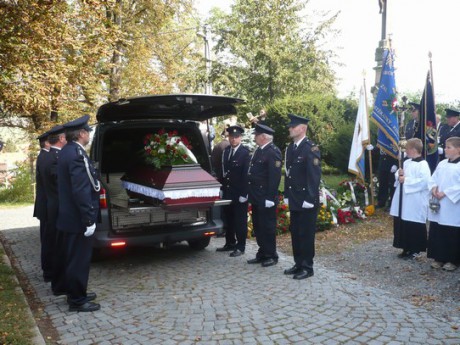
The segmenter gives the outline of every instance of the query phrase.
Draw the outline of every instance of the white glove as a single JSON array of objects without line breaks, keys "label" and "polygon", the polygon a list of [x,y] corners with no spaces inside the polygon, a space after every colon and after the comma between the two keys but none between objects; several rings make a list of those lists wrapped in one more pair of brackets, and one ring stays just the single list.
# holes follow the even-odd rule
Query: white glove
[{"label": "white glove", "polygon": [[289,205],[289,201],[288,198],[284,198],[284,204]]},{"label": "white glove", "polygon": [[366,150],[370,151],[374,149],[374,146],[371,144],[370,144],[366,146]]},{"label": "white glove", "polygon": [[92,225],[87,227],[85,232],[84,235],[84,236],[88,237],[94,234],[96,228],[96,224],[95,223]]},{"label": "white glove", "polygon": [[274,206],[275,204],[274,202],[267,200],[265,200],[265,206],[266,208],[270,208]]},{"label": "white glove", "polygon": [[395,165],[394,164],[391,168],[390,172],[393,173],[395,173],[397,171],[398,167]]},{"label": "white glove", "polygon": [[308,202],[304,201],[303,200],[302,208],[309,209],[314,207],[314,205]]},{"label": "white glove", "polygon": [[247,197],[240,196],[239,198],[239,202],[242,203],[248,202],[246,201],[248,200]]},{"label": "white glove", "polygon": [[442,147],[438,147],[438,154],[442,155],[444,153],[444,149]]}]

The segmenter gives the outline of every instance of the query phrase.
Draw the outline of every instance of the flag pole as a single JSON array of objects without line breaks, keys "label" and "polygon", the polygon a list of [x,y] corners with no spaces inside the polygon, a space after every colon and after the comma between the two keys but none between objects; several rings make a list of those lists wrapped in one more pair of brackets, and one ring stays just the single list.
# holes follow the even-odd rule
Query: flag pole
[{"label": "flag pole", "polygon": [[[371,193],[371,205],[374,205],[374,193],[373,178],[372,157],[371,150],[365,150],[368,152],[369,162],[369,168],[370,182],[369,182]],[[367,101],[366,80],[367,79],[363,78],[364,93],[366,109],[366,119],[368,122],[367,129],[368,127],[368,137],[370,141],[370,139],[369,116],[367,106],[368,105]]]},{"label": "flag pole", "polygon": [[[433,75],[432,58],[432,53],[430,50],[428,53],[430,69],[431,84],[433,101],[434,105],[435,119],[436,122],[436,105],[434,89],[434,79]],[[437,125],[435,122],[436,134],[435,143],[438,143],[438,136]],[[439,154],[438,156],[438,163],[439,161]]]},{"label": "flag pole", "polygon": [[[432,54],[430,50],[428,54],[429,59],[430,69],[431,82],[432,88],[434,91],[434,79],[433,75],[432,60]],[[435,95],[433,91],[433,101],[434,100],[435,102]],[[436,102],[433,103],[436,104]]]}]

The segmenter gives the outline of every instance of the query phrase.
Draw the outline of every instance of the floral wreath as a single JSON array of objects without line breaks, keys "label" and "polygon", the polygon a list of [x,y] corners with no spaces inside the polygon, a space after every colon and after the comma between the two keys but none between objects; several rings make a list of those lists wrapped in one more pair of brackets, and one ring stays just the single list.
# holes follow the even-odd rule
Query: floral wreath
[{"label": "floral wreath", "polygon": [[157,169],[167,166],[197,163],[196,159],[191,151],[192,147],[185,136],[179,136],[176,130],[167,132],[165,129],[160,129],[156,134],[147,134],[144,138],[144,144],[143,153],[146,163],[153,166]]}]

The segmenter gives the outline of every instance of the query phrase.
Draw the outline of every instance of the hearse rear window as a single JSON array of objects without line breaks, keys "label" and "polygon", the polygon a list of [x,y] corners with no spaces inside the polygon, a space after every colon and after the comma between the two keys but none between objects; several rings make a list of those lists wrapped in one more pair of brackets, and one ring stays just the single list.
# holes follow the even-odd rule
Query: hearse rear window
[{"label": "hearse rear window", "polygon": [[189,143],[192,147],[191,150],[197,161],[205,170],[208,170],[209,164],[209,160],[206,149],[203,145],[203,140],[199,131],[195,131],[188,128],[165,128],[135,128],[112,129],[104,133],[103,142],[102,146],[103,150],[100,165],[101,173],[125,172],[134,166],[144,164],[143,152],[144,146],[144,139],[147,134],[156,133],[162,129],[169,131],[177,130],[179,136],[184,136],[188,139]]}]

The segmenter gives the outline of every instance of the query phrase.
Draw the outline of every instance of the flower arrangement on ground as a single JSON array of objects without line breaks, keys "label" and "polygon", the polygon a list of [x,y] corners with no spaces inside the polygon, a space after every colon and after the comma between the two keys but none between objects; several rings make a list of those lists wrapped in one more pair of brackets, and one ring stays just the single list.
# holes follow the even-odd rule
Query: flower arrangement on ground
[{"label": "flower arrangement on ground", "polygon": [[192,164],[197,162],[193,154],[190,150],[192,148],[185,136],[179,136],[176,130],[167,132],[162,128],[157,134],[147,134],[144,139],[144,147],[142,153],[147,164],[152,165],[157,169],[159,169],[164,166],[168,166],[184,164]]},{"label": "flower arrangement on ground", "polygon": [[323,231],[331,228],[335,223],[334,221],[330,206],[329,208],[324,204],[322,204],[319,210],[317,220],[316,227],[317,225],[317,231]]},{"label": "flower arrangement on ground", "polygon": [[[368,191],[366,186],[356,179],[352,179],[350,180],[344,180],[340,182],[336,191],[332,193],[327,189],[323,182],[321,186],[320,197],[324,212],[329,211],[332,217],[332,225],[335,224],[339,225],[353,223],[357,220],[362,220],[374,213],[374,208],[372,205],[368,205]],[[321,210],[317,219],[323,221],[317,223],[322,225],[321,230],[327,228],[325,213],[321,214]]]}]

